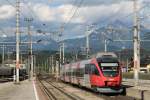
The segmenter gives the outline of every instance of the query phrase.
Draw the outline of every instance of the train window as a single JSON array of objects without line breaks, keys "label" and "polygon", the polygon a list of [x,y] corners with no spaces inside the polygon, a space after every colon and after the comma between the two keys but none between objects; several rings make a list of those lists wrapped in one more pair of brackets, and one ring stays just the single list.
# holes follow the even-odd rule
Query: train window
[{"label": "train window", "polygon": [[84,69],[82,68],[78,69],[76,71],[76,76],[79,77],[83,77],[84,75]]},{"label": "train window", "polygon": [[74,69],[71,71],[72,75],[73,76],[74,76],[75,70]]},{"label": "train window", "polygon": [[90,69],[91,71],[90,67],[89,63],[88,65],[87,63],[85,66],[85,74],[90,74]]},{"label": "train window", "polygon": [[91,69],[91,74],[98,75],[99,75],[99,71],[98,70],[94,64],[92,64],[90,65]]},{"label": "train window", "polygon": [[109,57],[103,56],[105,57],[97,58],[98,63],[99,62],[106,62],[104,63],[108,62],[106,63],[114,62],[118,62],[118,59],[115,57]]},{"label": "train window", "polygon": [[74,69],[73,73],[74,71],[74,76],[78,75],[76,73],[76,71],[78,70]]},{"label": "train window", "polygon": [[108,63],[104,62],[106,63],[103,62],[101,63],[99,63],[99,64],[104,76],[114,77],[118,75],[119,71],[119,66],[118,62]]},{"label": "train window", "polygon": [[99,71],[98,70],[94,64],[86,64],[85,67],[85,74],[92,74],[99,75]]},{"label": "train window", "polygon": [[80,70],[80,77],[83,77],[84,75],[84,69],[82,67]]},{"label": "train window", "polygon": [[76,71],[76,76],[79,77],[80,72],[78,68]]}]

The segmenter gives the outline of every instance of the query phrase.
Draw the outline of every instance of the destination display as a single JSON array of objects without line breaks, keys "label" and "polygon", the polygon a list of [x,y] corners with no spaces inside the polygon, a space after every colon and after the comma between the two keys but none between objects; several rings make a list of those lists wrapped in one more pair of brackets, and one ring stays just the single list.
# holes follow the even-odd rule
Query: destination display
[{"label": "destination display", "polygon": [[118,63],[101,63],[101,66],[119,66]]}]

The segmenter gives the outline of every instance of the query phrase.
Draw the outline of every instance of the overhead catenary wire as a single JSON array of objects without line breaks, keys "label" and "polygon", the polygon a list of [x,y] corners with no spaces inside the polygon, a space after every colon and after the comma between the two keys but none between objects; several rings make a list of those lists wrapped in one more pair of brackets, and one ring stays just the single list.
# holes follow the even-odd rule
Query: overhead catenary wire
[{"label": "overhead catenary wire", "polygon": [[[61,25],[60,29],[60,33],[62,33],[66,27],[71,21],[75,16],[79,9],[83,3],[84,0],[82,0],[77,4],[76,5],[76,7],[74,11],[70,18],[65,22]],[[72,12],[73,10],[73,8],[72,8],[70,12]],[[76,3],[77,3],[78,2],[73,2]],[[62,29],[63,27],[63,31]]]},{"label": "overhead catenary wire", "polygon": [[[115,17],[113,15],[119,16],[118,15],[117,13],[119,13],[121,9],[120,7],[120,10],[119,10],[114,14],[104,20],[100,21],[100,23],[106,22],[104,23],[109,22],[109,23],[113,22]],[[133,15],[135,13],[133,12],[131,13],[130,13],[127,15],[121,17],[120,19],[127,18]],[[144,6],[137,10],[139,12],[146,7],[148,6],[146,5],[144,5]]]},{"label": "overhead catenary wire", "polygon": [[[112,22],[113,22],[114,18],[113,16],[108,17],[106,20],[101,21],[102,24],[104,22],[106,23],[106,22],[109,22],[109,24]],[[134,12],[133,13],[129,13],[128,15],[125,16],[122,16],[121,18],[126,18],[132,16],[134,14]],[[144,5],[144,6],[137,10],[137,12],[140,12],[143,9],[148,6],[147,5]],[[128,31],[131,31],[132,29],[129,30],[129,29],[126,29],[126,31],[128,30]],[[124,29],[119,29],[120,31]],[[121,12],[118,10],[118,12]],[[118,29],[115,29],[115,30],[118,30]],[[117,13],[115,13],[117,15]],[[114,30],[114,29],[113,30]]]},{"label": "overhead catenary wire", "polygon": [[7,33],[0,28],[0,31],[4,34],[6,35]]},{"label": "overhead catenary wire", "polygon": [[77,6],[72,6],[72,7],[68,13],[69,14],[70,12],[71,16],[71,17],[68,18],[70,19],[66,19],[66,22],[61,23],[59,28],[58,29],[57,33],[58,39],[56,40],[60,42],[61,40],[62,34],[64,31],[64,30],[66,27],[71,21],[76,14],[82,4],[84,0],[79,1],[81,2],[76,2],[79,0],[74,0],[72,3],[72,5],[76,5]]},{"label": "overhead catenary wire", "polygon": [[70,18],[65,24],[65,25],[69,23],[70,23],[70,22],[75,16],[82,4],[84,0],[82,0],[79,2],[79,6],[78,4],[76,9]]},{"label": "overhead catenary wire", "polygon": [[[76,4],[78,0],[74,0],[74,4],[76,4],[77,5],[77,7],[72,15],[65,23],[63,23],[63,25],[60,25],[65,28],[71,21],[74,17],[75,16],[79,8],[80,8],[81,5],[82,5],[83,0],[80,1],[79,4]],[[113,20],[113,17],[111,16],[107,19],[102,22],[106,22],[110,20]],[[30,13],[35,15],[34,15],[31,16],[37,15],[33,13],[33,10],[31,9],[31,6],[28,5],[29,6],[28,8],[30,9]],[[10,2],[9,0],[5,0],[8,1],[9,3],[14,6],[13,3]],[[132,15],[133,13],[131,13],[131,15],[130,14],[124,17],[128,17]],[[71,12],[73,11],[73,8],[72,8]],[[23,0],[24,2],[25,0]],[[143,8],[140,8],[143,9]],[[119,9],[118,12],[119,12]],[[43,0],[43,1],[45,1]],[[108,19],[110,19],[108,20]],[[53,0],[54,1],[54,0]],[[79,5],[79,6],[78,6]],[[117,14],[116,14],[117,15]],[[112,18],[112,19],[111,19]]]},{"label": "overhead catenary wire", "polygon": [[[16,8],[16,5],[15,5],[11,2],[9,0],[5,0],[13,7]],[[20,13],[22,16],[26,16],[21,12]]]},{"label": "overhead catenary wire", "polygon": [[25,3],[25,0],[22,1],[26,4],[27,4],[26,7],[27,5],[29,12],[30,10],[30,13],[33,18],[37,17],[37,16],[31,7],[26,1]]},{"label": "overhead catenary wire", "polygon": [[[27,5],[31,16],[34,18],[37,17],[33,10],[32,9],[29,5]],[[16,8],[16,7],[13,3],[8,0],[6,0],[9,4],[15,8]],[[22,12],[19,13],[25,18],[28,16],[26,15]],[[26,4],[24,0],[23,0],[24,2],[24,4]]]},{"label": "overhead catenary wire", "polygon": [[[37,17],[36,14],[33,11],[29,5],[27,5],[31,16],[34,18]],[[15,5],[13,3],[8,0],[6,0],[10,5],[13,6],[14,8],[16,8],[16,5]],[[23,18],[26,18],[28,16],[24,14],[23,12],[20,12],[20,14],[22,15]],[[3,33],[7,33],[3,31]],[[23,1],[25,2],[24,0]],[[26,4],[26,3],[23,3]],[[1,30],[1,29],[0,29]],[[2,32],[2,31],[1,32]]]},{"label": "overhead catenary wire", "polygon": [[[73,17],[70,17],[70,19],[61,25],[61,27],[60,31],[62,32],[62,28],[65,28],[71,21],[76,14],[80,6],[78,7],[77,8],[74,12],[75,13],[71,16]],[[105,19],[106,20],[101,21],[101,23],[104,22],[106,23],[107,22],[111,23],[113,21],[115,17],[113,16],[114,17],[111,16]],[[126,18],[133,15],[135,13],[131,13],[125,16],[120,17],[122,18]],[[146,5],[142,7],[137,11],[139,12],[146,7]],[[121,9],[120,7],[120,10],[119,10],[114,14],[112,15],[118,15],[116,14],[120,12]],[[81,2],[82,4],[82,1]],[[64,29],[63,30],[64,32]]]}]

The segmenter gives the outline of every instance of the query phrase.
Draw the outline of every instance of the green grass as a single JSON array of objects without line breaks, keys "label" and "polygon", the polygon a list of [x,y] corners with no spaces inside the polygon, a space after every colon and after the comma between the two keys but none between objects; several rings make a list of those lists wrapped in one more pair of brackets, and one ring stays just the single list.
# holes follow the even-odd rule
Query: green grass
[{"label": "green grass", "polygon": [[[139,73],[139,79],[148,80],[150,80],[150,73]],[[122,73],[123,78],[132,79],[134,78],[134,73],[132,72],[130,73]]]}]

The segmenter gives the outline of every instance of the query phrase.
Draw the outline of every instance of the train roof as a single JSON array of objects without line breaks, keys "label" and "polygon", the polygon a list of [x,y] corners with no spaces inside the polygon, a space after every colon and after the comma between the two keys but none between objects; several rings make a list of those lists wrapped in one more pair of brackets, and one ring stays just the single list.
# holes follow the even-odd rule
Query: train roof
[{"label": "train roof", "polygon": [[117,55],[115,53],[111,52],[100,52],[94,55],[91,56],[97,58],[101,58],[105,56],[109,57],[107,56],[117,58]]},{"label": "train roof", "polygon": [[118,62],[118,59],[113,57],[103,57],[101,58],[97,58],[97,61],[100,62]]},{"label": "train roof", "polygon": [[118,62],[117,55],[115,53],[111,52],[99,52],[101,53],[97,53],[96,55],[91,56],[91,58],[82,60],[81,61],[66,63],[68,64],[64,64],[62,65],[67,67],[68,65],[68,68],[70,64],[78,64],[76,63],[85,64],[90,63],[93,58],[94,58],[98,61],[103,62]]},{"label": "train roof", "polygon": [[96,55],[97,61],[104,62],[118,62],[118,59],[116,54],[112,52],[101,52],[103,53],[99,53]]}]

